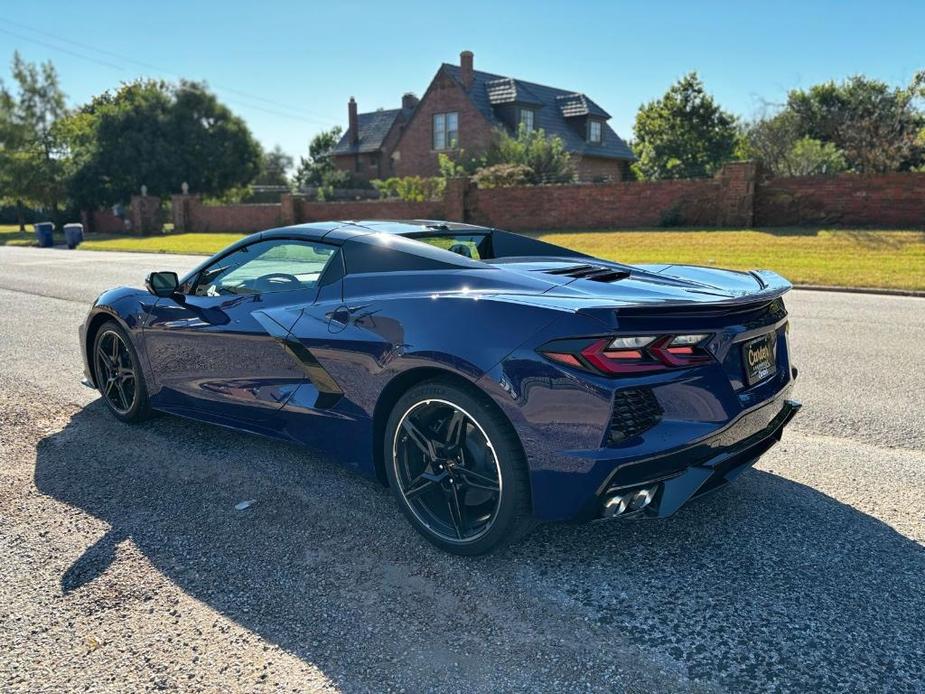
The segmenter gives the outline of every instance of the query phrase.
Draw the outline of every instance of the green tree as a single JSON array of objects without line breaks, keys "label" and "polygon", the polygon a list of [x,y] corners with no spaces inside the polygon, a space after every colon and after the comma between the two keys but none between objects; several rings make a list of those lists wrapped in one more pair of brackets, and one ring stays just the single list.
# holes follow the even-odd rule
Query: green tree
[{"label": "green tree", "polygon": [[573,162],[561,138],[553,136],[548,138],[542,129],[528,131],[521,125],[515,137],[502,130],[495,131],[491,144],[482,159],[480,169],[502,165],[520,165],[519,176],[526,178],[528,183],[567,182],[574,180],[575,174]]},{"label": "green tree", "polygon": [[894,88],[881,81],[857,75],[838,83],[831,81],[814,86],[806,90],[793,90],[788,94],[787,109],[798,119],[800,132],[804,136],[833,144],[844,153],[848,165],[857,172],[870,173],[909,169],[925,162],[925,152],[918,141],[918,134],[925,125],[925,115],[917,106],[917,102],[925,93],[925,71],[918,73],[907,86]]},{"label": "green tree", "polygon": [[847,164],[841,151],[837,149],[833,143],[826,143],[810,138],[802,138],[794,143],[789,158],[789,167],[793,176],[823,175],[833,175],[847,170]]},{"label": "green tree", "polygon": [[[340,140],[343,131],[340,126],[334,126],[333,128],[320,132],[309,142],[308,158],[302,157],[295,176],[296,183],[301,186],[327,186],[332,184],[337,178],[336,170],[332,159],[331,152]],[[347,176],[347,181],[351,177]]]},{"label": "green tree", "polygon": [[736,152],[739,159],[754,159],[760,161],[766,172],[773,176],[832,175],[848,169],[843,153],[832,142],[825,142],[802,135],[799,119],[792,111],[785,110],[773,116],[760,118],[743,125],[741,136]]},{"label": "green tree", "polygon": [[287,154],[278,145],[270,151],[263,153],[261,159],[260,170],[253,182],[254,185],[275,186],[289,186],[288,172],[294,165],[293,157]]},{"label": "green tree", "polygon": [[249,184],[258,175],[262,151],[242,119],[236,116],[200,83],[182,81],[176,84],[150,80],[141,80],[122,85],[118,90],[98,96],[67,120],[66,129],[75,171],[70,184],[71,197],[82,207],[93,208],[126,201],[144,185],[151,195],[166,196],[179,191],[182,183],[187,182],[191,191],[208,196],[219,196],[232,189]]},{"label": "green tree", "polygon": [[17,52],[13,56],[11,71],[17,88],[14,94],[0,81],[0,199],[18,207],[20,228],[24,228],[22,212],[24,205],[44,208],[49,216],[56,217],[58,209],[64,198],[67,172],[60,123],[67,114],[66,97],[60,88],[56,71],[51,61],[40,65],[25,62]]},{"label": "green tree", "polygon": [[633,148],[638,160],[635,170],[646,179],[669,179],[699,177],[712,175],[732,157],[736,141],[736,118],[720,108],[704,87],[696,72],[692,72],[670,87],[664,96],[641,106],[635,119]]},{"label": "green tree", "polygon": [[799,125],[799,120],[792,112],[785,110],[773,115],[755,118],[753,121],[742,123],[735,153],[737,159],[760,161],[767,173],[773,176],[788,176],[793,175],[787,167],[788,157],[795,143],[802,135]]}]

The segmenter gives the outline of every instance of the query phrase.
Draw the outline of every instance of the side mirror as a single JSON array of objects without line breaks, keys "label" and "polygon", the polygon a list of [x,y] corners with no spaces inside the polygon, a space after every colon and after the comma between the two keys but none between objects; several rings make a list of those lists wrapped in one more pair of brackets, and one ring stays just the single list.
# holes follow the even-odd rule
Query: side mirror
[{"label": "side mirror", "polygon": [[168,297],[176,293],[179,288],[179,279],[177,273],[169,271],[151,272],[146,278],[145,283],[146,289],[155,296],[162,297]]}]

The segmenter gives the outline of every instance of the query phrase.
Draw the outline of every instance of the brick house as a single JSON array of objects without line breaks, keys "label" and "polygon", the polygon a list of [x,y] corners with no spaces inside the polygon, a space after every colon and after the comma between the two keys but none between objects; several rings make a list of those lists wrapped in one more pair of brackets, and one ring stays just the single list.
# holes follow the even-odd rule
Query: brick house
[{"label": "brick house", "polygon": [[634,157],[628,146],[608,125],[609,114],[584,94],[474,70],[472,52],[462,51],[459,65],[442,64],[421,99],[405,94],[401,109],[357,114],[354,98],[348,104],[348,128],[333,152],[335,165],[365,179],[399,176],[432,176],[438,174],[438,154],[464,150],[467,156],[481,154],[490,144],[494,130],[501,128],[514,134],[522,123],[528,130],[543,129],[547,135],[560,137],[573,158],[579,178],[583,180],[623,180]]},{"label": "brick house", "polygon": [[352,96],[348,103],[348,129],[344,133],[332,152],[332,158],[336,168],[352,172],[355,178],[366,180],[389,177],[395,175],[390,156],[400,137],[403,127],[408,121],[418,103],[418,99],[412,93],[406,93],[402,98],[402,108],[386,110],[382,109],[373,112],[358,114],[356,101]]}]

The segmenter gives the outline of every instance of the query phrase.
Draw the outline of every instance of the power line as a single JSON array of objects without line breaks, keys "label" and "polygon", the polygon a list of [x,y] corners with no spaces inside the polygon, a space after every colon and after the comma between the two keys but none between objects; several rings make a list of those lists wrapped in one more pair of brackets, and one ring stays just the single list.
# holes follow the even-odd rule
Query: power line
[{"label": "power line", "polygon": [[0,28],[0,32],[10,35],[25,41],[33,42],[51,49],[60,51],[67,54],[107,67],[119,70],[123,69],[122,67],[113,63],[92,58],[64,48],[40,40],[32,37],[22,35],[4,28]]},{"label": "power line", "polygon": [[[140,60],[111,51],[79,42],[72,39],[5,18],[0,18],[4,22],[53,39],[70,44],[84,50],[104,55],[151,70],[171,75],[178,78],[184,78],[181,74]],[[294,111],[300,114],[307,114],[322,118],[328,119],[320,114],[314,114],[303,109],[260,96],[252,94],[224,85],[213,84],[213,86],[249,99],[261,101],[282,109]],[[29,37],[19,37],[29,41]],[[114,66],[121,70],[123,66]]]},{"label": "power line", "polygon": [[[212,83],[210,86],[219,91],[235,94],[246,99],[259,101],[275,107],[275,110],[239,100],[227,99],[233,103],[280,117],[300,121],[308,121],[327,126],[332,125],[335,121],[325,116],[309,112],[302,109],[223,85]],[[178,73],[104,49],[78,42],[71,39],[4,18],[0,18],[2,22],[75,46],[85,51],[107,56],[157,72],[167,74],[180,79],[184,77]],[[52,49],[101,65],[123,71],[125,66],[98,59],[31,37],[21,35],[7,29],[0,28],[0,32],[6,33],[26,41],[31,41]],[[277,109],[283,109],[294,113],[286,113]]]}]

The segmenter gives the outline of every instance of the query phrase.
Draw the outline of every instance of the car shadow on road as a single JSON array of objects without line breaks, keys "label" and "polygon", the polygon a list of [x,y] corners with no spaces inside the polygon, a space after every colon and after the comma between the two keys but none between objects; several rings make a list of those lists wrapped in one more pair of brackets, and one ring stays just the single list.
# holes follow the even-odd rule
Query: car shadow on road
[{"label": "car shadow on road", "polygon": [[[419,689],[497,690],[499,682],[517,682],[524,688],[549,689],[551,675],[538,664],[554,663],[560,677],[581,677],[590,686],[612,688],[629,672],[636,690],[671,688],[664,671],[736,689],[871,688],[902,691],[923,676],[925,551],[883,523],[808,487],[766,472],[747,472],[734,487],[699,502],[668,521],[544,526],[522,544],[485,559],[467,560],[442,554],[416,537],[385,490],[299,448],[165,416],[134,428],[115,423],[98,400],[76,413],[64,429],[46,436],[37,446],[36,487],[43,493],[103,520],[110,528],[60,576],[64,598],[104,581],[121,542],[132,541],[156,569],[189,595],[323,671],[337,685],[351,690],[407,686],[410,671]],[[236,502],[254,499],[252,507],[238,512]]]}]

